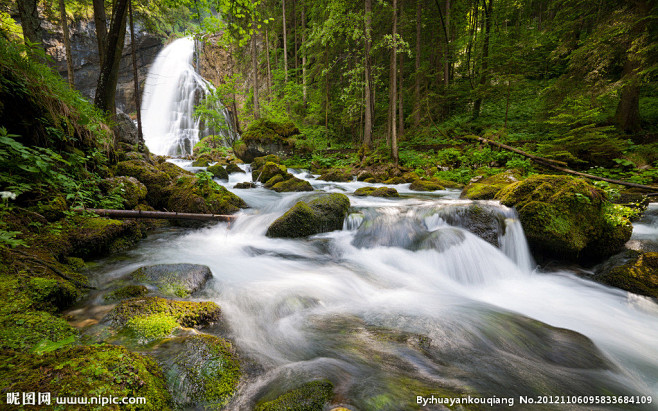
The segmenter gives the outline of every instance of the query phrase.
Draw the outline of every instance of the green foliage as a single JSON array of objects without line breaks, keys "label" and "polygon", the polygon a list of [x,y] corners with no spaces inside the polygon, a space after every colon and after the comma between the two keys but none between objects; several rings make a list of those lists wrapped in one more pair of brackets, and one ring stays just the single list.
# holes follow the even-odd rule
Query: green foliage
[{"label": "green foliage", "polygon": [[135,316],[127,321],[126,328],[136,336],[141,342],[148,342],[157,339],[163,338],[171,334],[173,330],[179,327],[177,319],[170,315],[162,313],[155,313],[157,314]]}]

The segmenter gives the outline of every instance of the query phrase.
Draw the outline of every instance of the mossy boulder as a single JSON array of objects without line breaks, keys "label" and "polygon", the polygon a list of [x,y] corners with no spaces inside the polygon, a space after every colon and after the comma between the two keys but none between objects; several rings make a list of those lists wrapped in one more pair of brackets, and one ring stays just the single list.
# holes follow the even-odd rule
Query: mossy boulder
[{"label": "mossy boulder", "polygon": [[98,217],[84,218],[81,217],[76,219],[77,224],[70,228],[69,235],[72,250],[71,255],[85,259],[103,256],[111,253],[128,249],[144,236],[139,223],[135,221],[121,221]]},{"label": "mossy boulder", "polygon": [[173,163],[169,162],[163,157],[157,157],[158,161],[156,167],[161,171],[165,172],[169,177],[172,181],[184,176],[190,176],[195,174],[190,171],[186,170],[180,167]]},{"label": "mossy boulder", "polygon": [[353,178],[351,172],[347,170],[337,169],[326,171],[322,173],[318,179],[321,180],[333,182],[347,182],[352,181]]},{"label": "mossy boulder", "polygon": [[195,213],[218,214],[228,214],[233,213],[242,208],[246,207],[246,203],[239,197],[232,193],[224,187],[209,179],[187,176],[179,179],[169,189],[169,196],[167,205],[167,209],[171,211]]},{"label": "mossy boulder", "polygon": [[79,332],[66,322],[63,318],[55,316],[50,313],[42,311],[32,311],[28,310],[19,313],[15,313],[10,316],[4,316],[0,322],[0,348],[14,350],[23,352],[27,351],[40,352],[64,346],[76,342]]},{"label": "mossy boulder", "polygon": [[333,384],[325,380],[307,382],[299,387],[284,393],[275,399],[267,401],[262,401],[257,404],[255,408],[256,411],[289,411],[293,410],[300,411],[323,411],[333,396]]},{"label": "mossy boulder", "polygon": [[383,181],[383,183],[388,184],[403,184],[407,183],[407,181],[404,177],[400,176],[394,176]]},{"label": "mossy boulder", "polygon": [[281,181],[277,182],[271,186],[271,190],[278,192],[296,192],[313,191],[314,189],[308,181],[300,179],[291,175],[288,179]]},{"label": "mossy boulder", "polygon": [[193,161],[192,166],[195,167],[207,167],[210,163],[214,162],[213,158],[210,155],[206,154],[202,154]]},{"label": "mossy boulder", "polygon": [[120,398],[125,397],[144,397],[147,402],[138,409],[149,410],[159,410],[171,409],[172,401],[161,369],[153,359],[129,351],[118,345],[94,345],[76,346],[46,353],[42,355],[33,355],[20,352],[0,351],[0,385],[9,392],[49,392],[54,403],[54,397],[94,397],[99,396]]},{"label": "mossy boulder", "polygon": [[529,243],[533,250],[549,257],[574,260],[592,260],[605,258],[619,251],[630,237],[632,230],[631,222],[624,216],[624,207],[608,203],[604,192],[581,179],[565,176],[537,175],[509,185],[497,193],[496,197],[504,205],[516,208]]},{"label": "mossy boulder", "polygon": [[488,177],[481,178],[468,184],[463,190],[459,198],[466,198],[474,200],[488,200],[493,199],[500,190],[515,182],[522,180],[522,176],[516,171],[511,170]]},{"label": "mossy boulder", "polygon": [[228,163],[226,167],[226,169],[227,173],[231,174],[232,173],[245,173],[245,171],[240,168],[237,163]]},{"label": "mossy boulder", "polygon": [[218,409],[226,405],[236,391],[241,373],[239,359],[234,348],[227,340],[214,336],[201,334],[188,337],[179,337],[166,342],[159,348],[163,354],[160,362],[165,372],[168,387],[173,394],[176,408],[185,409]]},{"label": "mossy boulder", "polygon": [[220,179],[224,180],[228,180],[228,173],[226,169],[221,165],[218,163],[207,168],[207,171],[213,174],[214,177]]},{"label": "mossy boulder", "polygon": [[132,298],[142,297],[148,294],[149,290],[145,286],[141,285],[128,285],[117,288],[108,293],[104,296],[105,301],[111,302],[114,301],[118,301],[127,299]]},{"label": "mossy boulder", "polygon": [[241,160],[248,163],[252,162],[256,158],[271,154],[282,156],[288,156],[293,152],[296,140],[289,137],[300,136],[299,130],[291,121],[281,122],[276,122],[265,119],[260,119],[251,123],[242,135],[242,139],[238,141],[232,146],[236,156]]},{"label": "mossy boulder", "polygon": [[236,189],[246,189],[255,188],[257,187],[255,183],[251,182],[240,182],[242,183],[238,183],[233,187]]},{"label": "mossy boulder", "polygon": [[36,211],[43,216],[46,220],[51,222],[56,221],[64,217],[69,208],[64,197],[60,196],[56,196],[46,203],[39,206]]},{"label": "mossy boulder", "polygon": [[141,267],[127,276],[127,280],[156,287],[159,293],[165,296],[176,297],[187,297],[202,289],[208,281],[213,277],[209,267],[204,265],[190,264],[161,264]]},{"label": "mossy boulder", "polygon": [[321,196],[308,202],[300,201],[270,225],[267,231],[267,236],[277,238],[295,238],[304,237],[319,233],[342,229],[343,222],[347,214],[350,204],[349,199],[343,194],[334,193]]},{"label": "mossy boulder", "polygon": [[356,196],[372,196],[377,197],[392,198],[399,197],[399,194],[396,189],[389,187],[363,187],[356,190],[353,194]]},{"label": "mossy boulder", "polygon": [[619,265],[611,265],[606,263],[598,272],[595,278],[597,281],[638,294],[658,298],[658,252],[648,252],[644,253],[632,251],[628,251],[623,256],[625,261]]},{"label": "mossy boulder", "polygon": [[219,320],[221,312],[219,306],[212,302],[202,302],[176,301],[158,297],[145,297],[143,298],[135,298],[122,301],[107,315],[105,319],[114,326],[124,326],[131,318],[139,316],[147,316],[157,314],[163,314],[172,316],[181,326],[188,327],[201,327]]},{"label": "mossy boulder", "polygon": [[117,176],[119,177],[108,178],[102,181],[101,186],[106,194],[119,194],[123,199],[123,206],[127,209],[131,209],[135,207],[144,200],[146,199],[147,193],[147,187],[137,179],[129,176]]},{"label": "mossy boulder", "polygon": [[284,180],[288,178],[288,174],[287,169],[285,166],[277,164],[273,162],[266,162],[263,166],[257,169],[252,169],[252,180],[255,181],[266,182],[276,175],[281,175],[284,179]]},{"label": "mossy boulder", "polygon": [[116,166],[116,175],[134,177],[146,186],[147,190],[146,199],[150,205],[157,208],[161,208],[166,202],[166,189],[171,182],[172,178],[168,173],[145,161],[131,160],[120,162]]},{"label": "mossy boulder", "polygon": [[415,179],[410,185],[410,190],[417,191],[432,191],[443,190],[446,188],[437,182],[428,180]]},{"label": "mossy boulder", "polygon": [[499,237],[504,234],[505,226],[504,217],[497,208],[476,203],[466,206],[460,207],[451,212],[441,216],[449,225],[461,227],[491,244],[497,247],[499,246]]},{"label": "mossy boulder", "polygon": [[54,278],[32,277],[27,281],[27,288],[36,307],[46,310],[62,310],[69,307],[81,296],[81,292],[68,281],[59,278],[55,279]]},{"label": "mossy boulder", "polygon": [[256,170],[260,170],[267,162],[272,162],[276,164],[281,164],[281,158],[275,155],[266,155],[268,156],[259,157],[255,158],[251,163],[251,166],[252,172]]}]

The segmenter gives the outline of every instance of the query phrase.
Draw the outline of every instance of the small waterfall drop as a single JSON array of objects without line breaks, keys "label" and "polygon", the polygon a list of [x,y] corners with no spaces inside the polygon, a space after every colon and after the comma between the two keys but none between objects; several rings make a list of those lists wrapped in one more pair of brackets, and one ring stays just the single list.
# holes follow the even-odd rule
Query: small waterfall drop
[{"label": "small waterfall drop", "polygon": [[[195,47],[193,38],[185,37],[173,41],[160,52],[149,71],[144,88],[142,110],[145,142],[151,152],[161,155],[180,156],[191,154],[194,146],[203,136],[211,134],[209,130],[204,131],[199,119],[194,117],[194,108],[214,87],[196,72],[192,63]],[[218,111],[222,112],[226,119],[227,128],[231,128],[230,115],[224,107],[217,107]],[[219,130],[226,141],[231,142],[234,133],[230,130]]]}]

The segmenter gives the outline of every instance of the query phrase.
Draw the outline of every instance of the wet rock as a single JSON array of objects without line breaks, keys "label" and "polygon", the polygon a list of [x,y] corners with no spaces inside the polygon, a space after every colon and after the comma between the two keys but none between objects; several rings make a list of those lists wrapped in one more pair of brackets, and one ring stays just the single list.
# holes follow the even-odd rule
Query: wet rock
[{"label": "wet rock", "polygon": [[216,165],[209,166],[207,169],[208,172],[212,173],[214,177],[220,179],[224,180],[228,180],[228,172],[223,166],[219,164],[214,164]]},{"label": "wet rock", "polygon": [[135,244],[144,236],[139,224],[135,221],[120,221],[97,217],[90,218],[80,218],[77,225],[71,228],[69,233],[69,237],[72,248],[72,255],[84,259],[103,256],[115,252],[121,251],[129,248]]},{"label": "wet rock", "polygon": [[166,172],[158,168],[149,162],[137,160],[130,160],[119,162],[116,167],[116,175],[133,177],[145,185],[147,189],[147,194],[146,199],[150,205],[156,208],[162,208],[166,203],[166,189],[171,182],[172,177]]},{"label": "wet rock", "polygon": [[136,145],[139,143],[137,127],[133,121],[126,113],[119,111],[115,117],[115,125],[112,129],[117,137],[118,142],[132,145]]},{"label": "wet rock", "polygon": [[605,284],[620,288],[630,292],[656,298],[658,298],[658,252],[645,252],[627,251],[612,258],[597,268],[597,274],[594,279]]},{"label": "wet rock", "polygon": [[120,301],[126,299],[140,297],[147,295],[149,291],[145,286],[141,285],[129,285],[120,287],[108,293],[104,297],[105,301],[111,302],[112,301]]},{"label": "wet rock", "polygon": [[147,187],[134,177],[122,176],[117,176],[119,177],[107,178],[101,182],[101,188],[104,190],[106,194],[119,194],[123,199],[123,204],[126,209],[131,209],[137,206],[141,202],[146,199],[147,193]]},{"label": "wet rock", "polygon": [[245,171],[240,168],[237,163],[229,163],[226,165],[226,169],[227,173],[231,174],[232,173],[245,173]]},{"label": "wet rock", "polygon": [[500,190],[511,184],[523,180],[519,172],[512,170],[508,170],[508,171],[488,177],[482,177],[468,184],[463,190],[459,198],[466,198],[474,200],[484,200],[493,199]]},{"label": "wet rock", "polygon": [[267,162],[262,166],[257,169],[253,169],[252,174],[252,180],[254,181],[267,182],[273,177],[277,175],[283,176],[284,181],[288,176],[287,168],[285,166],[277,164],[273,162]]},{"label": "wet rock", "polygon": [[236,189],[246,189],[255,188],[257,187],[255,183],[251,182],[240,182],[242,183],[238,183],[233,187]]},{"label": "wet rock", "polygon": [[208,167],[211,162],[213,162],[213,159],[206,155],[202,155],[193,161],[192,166],[195,167]]},{"label": "wet rock", "polygon": [[344,194],[327,194],[314,199],[307,203],[302,201],[298,202],[289,210],[271,224],[267,231],[267,236],[277,238],[293,238],[304,237],[319,233],[342,229],[343,223],[348,211],[350,204],[349,200]]},{"label": "wet rock", "polygon": [[253,121],[242,135],[242,139],[237,141],[233,146],[233,150],[239,159],[247,163],[252,162],[255,158],[273,154],[279,156],[288,156],[293,152],[294,146],[294,141],[291,137],[299,138],[302,135],[292,122],[276,122],[264,119]]},{"label": "wet rock", "polygon": [[505,226],[504,217],[500,212],[494,208],[475,204],[465,207],[461,207],[454,209],[449,213],[442,214],[442,217],[448,224],[460,227],[476,235],[491,244],[497,247],[499,246],[499,236],[503,234]]},{"label": "wet rock", "polygon": [[180,337],[166,342],[160,348],[164,355],[160,355],[160,361],[165,372],[168,387],[173,394],[176,407],[182,409],[196,408],[209,409],[218,409],[227,404],[236,391],[241,373],[239,360],[234,348],[229,342],[221,338],[209,335],[195,335],[188,337]]},{"label": "wet rock", "polygon": [[241,208],[247,207],[245,202],[239,197],[232,193],[224,187],[209,179],[201,179],[191,176],[180,178],[168,188],[169,194],[167,205],[167,209],[171,211],[195,213],[216,214],[228,214],[236,212]]},{"label": "wet rock", "polygon": [[271,186],[271,190],[278,192],[296,192],[315,191],[311,185],[308,181],[300,179],[291,175],[287,180],[277,182]]},{"label": "wet rock", "polygon": [[257,404],[255,408],[256,411],[276,411],[293,410],[308,411],[323,410],[333,396],[333,385],[330,381],[320,380],[306,383],[299,387],[286,392],[275,399],[268,401],[262,401]]},{"label": "wet rock", "polygon": [[496,197],[504,205],[516,208],[529,243],[533,250],[550,257],[575,260],[592,260],[605,258],[619,251],[630,237],[632,230],[631,222],[625,217],[626,211],[623,206],[613,205],[607,200],[604,192],[581,179],[565,176],[537,175],[509,185],[497,193]]},{"label": "wet rock", "polygon": [[410,185],[410,190],[417,191],[430,191],[443,190],[446,188],[437,182],[429,180],[415,179]]},{"label": "wet rock", "polygon": [[327,171],[318,177],[319,181],[320,180],[335,182],[347,182],[352,181],[352,177],[351,173],[347,170],[336,169]]},{"label": "wet rock", "polygon": [[186,327],[201,327],[219,320],[221,312],[219,306],[212,302],[200,302],[176,301],[158,297],[145,297],[141,298],[134,298],[122,301],[103,319],[107,321],[114,326],[123,326],[131,319],[138,316],[143,317],[158,314],[164,314],[173,317],[179,325]]},{"label": "wet rock", "polygon": [[141,267],[127,276],[128,280],[142,284],[155,286],[161,294],[165,296],[178,297],[187,297],[195,293],[203,288],[208,280],[212,279],[212,274],[209,268],[204,265],[190,264],[162,264],[156,265]]},{"label": "wet rock", "polygon": [[400,197],[396,189],[389,187],[363,187],[356,190],[353,194],[356,196],[371,196],[378,197],[391,198]]}]

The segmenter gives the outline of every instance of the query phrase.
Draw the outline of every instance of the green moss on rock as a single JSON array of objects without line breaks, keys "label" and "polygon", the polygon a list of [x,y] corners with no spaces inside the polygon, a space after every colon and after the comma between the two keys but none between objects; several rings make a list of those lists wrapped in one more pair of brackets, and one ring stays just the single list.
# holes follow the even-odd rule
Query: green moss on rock
[{"label": "green moss on rock", "polygon": [[429,180],[415,179],[410,185],[410,190],[417,191],[430,191],[443,190],[446,188],[437,182]]},{"label": "green moss on rock", "polygon": [[229,191],[224,187],[209,179],[201,179],[191,176],[181,178],[169,189],[170,193],[167,205],[168,210],[179,212],[202,213],[225,214],[233,213],[246,206],[243,200]]},{"label": "green moss on rock", "polygon": [[296,192],[313,191],[314,189],[308,181],[297,178],[298,177],[291,176],[291,178],[276,183],[271,186],[271,190],[278,192]]},{"label": "green moss on rock", "polygon": [[221,338],[209,335],[196,335],[189,337],[183,337],[169,341],[165,345],[175,347],[175,355],[162,361],[166,373],[168,385],[173,393],[176,406],[180,408],[200,407],[206,409],[218,409],[227,404],[231,397],[235,394],[241,373],[239,360],[234,348],[229,342]]},{"label": "green moss on rock", "polygon": [[76,219],[77,224],[71,227],[69,232],[70,240],[72,247],[72,255],[86,259],[88,258],[97,257],[124,250],[134,245],[140,239],[144,236],[140,226],[136,221],[121,221],[98,217],[88,218],[80,218]]},{"label": "green moss on rock", "polygon": [[252,180],[257,181],[266,182],[276,175],[281,175],[285,180],[288,174],[287,169],[285,166],[277,164],[273,162],[268,162],[258,169],[252,171]]},{"label": "green moss on rock", "polygon": [[238,183],[233,187],[236,189],[245,189],[256,188],[256,184],[252,182],[240,182],[242,183]]},{"label": "green moss on rock", "polygon": [[276,184],[281,182],[285,181],[285,177],[283,175],[277,174],[268,180],[264,183],[264,187],[269,188],[270,188]]},{"label": "green moss on rock", "polygon": [[69,307],[81,296],[81,292],[67,281],[62,279],[56,279],[37,277],[33,277],[28,280],[28,289],[34,302],[36,307],[47,310],[61,310]]},{"label": "green moss on rock", "polygon": [[162,295],[173,297],[187,297],[202,289],[208,281],[212,278],[212,274],[209,268],[204,265],[190,264],[161,264],[141,267],[127,276],[128,280],[154,286],[155,286]]},{"label": "green moss on rock", "polygon": [[226,169],[227,173],[231,174],[232,173],[245,173],[245,171],[240,168],[237,163],[229,163],[226,165]]},{"label": "green moss on rock", "polygon": [[323,195],[306,203],[302,201],[298,202],[289,210],[271,224],[267,231],[267,237],[284,238],[295,238],[304,237],[319,233],[342,229],[343,222],[347,214],[350,204],[349,200],[345,195],[335,193],[333,194]]},{"label": "green moss on rock", "polygon": [[211,157],[206,154],[203,154],[193,161],[192,166],[195,167],[208,167],[208,166],[213,160]]},{"label": "green moss on rock", "polygon": [[511,184],[522,180],[520,173],[511,170],[506,172],[505,172],[488,177],[479,179],[476,181],[468,184],[463,190],[459,198],[466,198],[474,200],[484,200],[493,199],[500,190]]},{"label": "green moss on rock", "polygon": [[[33,355],[15,352],[0,352],[0,385],[9,392],[49,392],[53,399],[58,396],[65,397],[94,397],[98,396],[129,397],[145,397],[147,402],[138,409],[147,410],[164,410],[171,409],[172,399],[167,389],[161,369],[151,358],[130,352],[121,346],[107,345],[88,345],[58,350],[41,355]],[[96,407],[89,405],[87,409],[103,409],[100,405]]]},{"label": "green moss on rock", "polygon": [[323,173],[318,179],[321,180],[335,182],[347,182],[352,181],[353,177],[349,170],[336,169],[330,170]]},{"label": "green moss on rock", "polygon": [[124,176],[120,176],[111,178],[103,180],[101,186],[107,194],[117,194],[121,196],[123,200],[123,206],[128,209],[133,208],[146,199],[147,193],[147,187],[134,177]]},{"label": "green moss on rock", "polygon": [[377,197],[392,198],[399,197],[399,194],[396,189],[389,187],[363,187],[356,190],[353,194],[356,196],[372,196]]},{"label": "green moss on rock", "polygon": [[129,176],[135,178],[145,185],[147,189],[147,194],[146,199],[151,205],[157,208],[161,207],[166,200],[165,189],[170,184],[172,179],[168,173],[159,169],[146,161],[130,160],[121,162],[116,165],[116,175]]},{"label": "green moss on rock", "polygon": [[193,327],[204,326],[208,324],[219,320],[221,312],[219,306],[212,302],[200,302],[176,301],[158,297],[146,297],[142,298],[135,298],[122,301],[107,315],[106,319],[112,324],[116,326],[123,326],[132,318],[138,316],[146,316],[156,314],[164,314],[172,316],[181,326],[188,327]]},{"label": "green moss on rock", "polygon": [[529,244],[533,249],[551,257],[571,259],[597,259],[609,256],[621,249],[630,236],[632,229],[630,221],[625,217],[615,214],[606,198],[604,192],[581,179],[566,176],[538,175],[509,185],[497,193],[496,197],[504,205],[517,208]]},{"label": "green moss on rock", "polygon": [[20,351],[38,350],[39,346],[44,346],[55,343],[65,344],[69,344],[74,342],[78,335],[77,330],[70,326],[64,319],[42,311],[24,311],[26,312],[12,314],[11,316],[4,316],[0,324],[0,347]]},{"label": "green moss on rock", "polygon": [[170,335],[179,325],[175,317],[171,315],[162,313],[155,313],[157,314],[141,315],[130,318],[127,322],[125,328],[137,338],[139,343],[147,343],[153,340],[161,339]]},{"label": "green moss on rock", "polygon": [[207,168],[207,171],[213,174],[214,177],[219,179],[228,180],[228,173],[226,169],[221,165],[218,163]]},{"label": "green moss on rock", "polygon": [[107,301],[117,301],[124,300],[130,298],[142,297],[148,294],[148,290],[145,286],[141,285],[128,285],[119,288],[110,292],[103,297]]},{"label": "green moss on rock", "polygon": [[273,400],[258,403],[255,409],[257,411],[322,411],[332,398],[333,394],[333,385],[330,381],[320,380],[306,383],[295,389],[288,391],[277,398]]},{"label": "green moss on rock", "polygon": [[658,252],[648,252],[646,253],[634,253],[634,256],[624,264],[601,272],[595,279],[603,283],[629,291],[633,293],[649,296],[654,298],[658,298]]}]

